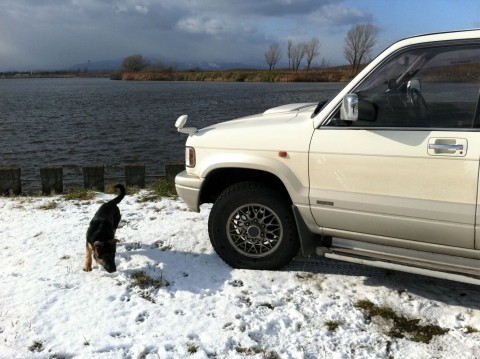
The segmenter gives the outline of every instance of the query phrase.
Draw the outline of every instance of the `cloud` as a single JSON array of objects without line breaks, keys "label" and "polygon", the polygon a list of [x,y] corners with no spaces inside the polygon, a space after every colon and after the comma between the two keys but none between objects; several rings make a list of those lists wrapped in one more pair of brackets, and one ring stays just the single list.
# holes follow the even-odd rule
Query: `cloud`
[{"label": "cloud", "polygon": [[124,14],[135,13],[143,15],[148,14],[149,10],[148,6],[144,4],[138,4],[130,2],[125,2],[121,3],[117,3],[115,6],[115,12],[118,14]]},{"label": "cloud", "polygon": [[253,0],[231,1],[205,0],[203,1],[195,1],[196,7],[209,12],[219,12],[225,14],[229,14],[237,17],[241,15],[247,16],[270,17],[280,17],[301,15],[305,15],[324,5],[339,2],[334,0],[271,0],[265,1]]},{"label": "cloud", "polygon": [[217,18],[199,17],[188,17],[180,20],[177,24],[177,28],[181,31],[183,31],[195,34],[199,34],[218,35],[225,32],[227,27],[227,22]]},{"label": "cloud", "polygon": [[1,0],[0,23],[0,71],[17,67],[40,69],[58,69],[89,60],[94,61],[116,59],[138,53],[148,56],[157,56],[172,59],[180,58],[192,61],[251,61],[263,64],[263,53],[270,43],[276,41],[281,43],[291,36],[307,39],[317,35],[319,29],[342,29],[347,25],[371,19],[369,14],[347,5],[343,0],[244,0],[111,0]]},{"label": "cloud", "polygon": [[337,29],[346,26],[350,26],[353,24],[372,22],[373,19],[371,14],[354,7],[350,7],[340,3],[336,3],[334,4],[330,4],[323,6],[308,16],[309,21],[317,25],[322,28],[329,28],[333,27]]}]

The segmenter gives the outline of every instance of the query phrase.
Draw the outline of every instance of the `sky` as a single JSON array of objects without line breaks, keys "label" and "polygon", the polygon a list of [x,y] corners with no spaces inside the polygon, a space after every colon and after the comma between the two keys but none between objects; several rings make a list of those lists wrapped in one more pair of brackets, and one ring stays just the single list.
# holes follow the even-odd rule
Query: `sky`
[{"label": "sky", "polygon": [[343,56],[343,43],[346,33],[355,24],[372,23],[380,28],[379,41],[374,51],[375,55],[393,42],[405,37],[424,33],[480,27],[480,1],[474,0],[241,0],[0,0],[0,71],[65,69],[80,63],[117,60],[137,54],[171,64],[178,62],[227,62],[266,66],[264,55],[271,43],[278,42],[284,50],[280,65],[288,63],[285,49],[288,39],[298,42],[317,37],[321,42],[320,54],[313,62],[334,65],[347,63]]}]

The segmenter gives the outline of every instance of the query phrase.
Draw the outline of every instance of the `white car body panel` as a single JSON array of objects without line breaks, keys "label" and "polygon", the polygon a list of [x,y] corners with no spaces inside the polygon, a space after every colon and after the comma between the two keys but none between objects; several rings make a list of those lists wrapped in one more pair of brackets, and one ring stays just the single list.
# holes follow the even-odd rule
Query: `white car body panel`
[{"label": "white car body panel", "polygon": [[[454,272],[461,275],[480,278],[480,195],[479,191],[480,149],[480,128],[376,128],[334,127],[328,123],[338,112],[346,95],[354,92],[380,67],[406,49],[417,48],[435,43],[442,45],[480,43],[480,29],[412,37],[395,43],[377,57],[332,99],[317,112],[316,104],[303,103],[278,106],[259,114],[221,123],[199,130],[182,130],[185,120],[179,121],[178,131],[190,134],[186,145],[195,149],[197,165],[178,175],[176,183],[178,192],[192,210],[198,211],[204,185],[213,173],[233,169],[260,171],[272,175],[282,183],[301,219],[298,225],[313,235],[334,237],[330,244],[318,252],[336,258],[355,261],[364,256],[370,261],[382,261],[382,266],[395,262],[390,268],[415,267],[415,272],[429,269],[427,275],[432,275],[431,271]],[[453,146],[454,150],[442,150],[444,144]],[[480,113],[480,99],[474,114]]]}]

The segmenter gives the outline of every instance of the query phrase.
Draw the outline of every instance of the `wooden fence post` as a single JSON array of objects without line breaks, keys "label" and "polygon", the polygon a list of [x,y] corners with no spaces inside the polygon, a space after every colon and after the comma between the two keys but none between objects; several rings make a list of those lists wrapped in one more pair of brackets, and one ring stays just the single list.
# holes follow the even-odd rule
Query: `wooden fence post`
[{"label": "wooden fence post", "polygon": [[126,185],[127,187],[131,186],[135,186],[141,188],[145,188],[145,164],[141,163],[136,163],[138,164],[133,164],[125,165],[125,179]]},{"label": "wooden fence post", "polygon": [[185,168],[185,164],[182,162],[166,162],[164,166],[166,180],[173,180],[178,173],[182,172]]},{"label": "wooden fence post", "polygon": [[11,192],[15,195],[21,195],[21,167],[2,167],[0,170],[0,191],[2,195],[9,195]]},{"label": "wooden fence post", "polygon": [[58,194],[63,193],[63,167],[59,166],[51,166],[49,167],[44,167],[40,168],[40,173],[42,189],[42,193],[45,195],[50,195],[53,188],[53,191]]},{"label": "wooden fence post", "polygon": [[84,189],[90,189],[95,188],[99,191],[103,192],[105,188],[104,179],[104,165],[100,166],[91,166],[83,167],[84,185]]}]

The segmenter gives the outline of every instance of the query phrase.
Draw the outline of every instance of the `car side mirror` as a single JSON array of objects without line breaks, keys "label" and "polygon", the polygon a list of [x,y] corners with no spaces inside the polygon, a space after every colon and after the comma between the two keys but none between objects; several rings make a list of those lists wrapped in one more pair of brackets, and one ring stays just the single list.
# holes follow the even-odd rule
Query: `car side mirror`
[{"label": "car side mirror", "polygon": [[358,119],[358,96],[355,94],[347,94],[343,99],[341,108],[340,112],[341,120],[350,121],[357,121]]}]

